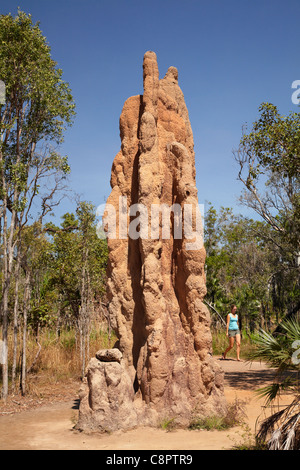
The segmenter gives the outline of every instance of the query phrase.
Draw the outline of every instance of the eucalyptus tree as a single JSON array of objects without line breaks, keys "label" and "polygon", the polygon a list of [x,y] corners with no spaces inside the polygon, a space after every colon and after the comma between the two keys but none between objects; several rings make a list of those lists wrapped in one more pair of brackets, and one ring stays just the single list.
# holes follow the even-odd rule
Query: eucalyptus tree
[{"label": "eucalyptus tree", "polygon": [[[253,124],[249,132],[244,131],[238,149],[233,152],[239,167],[238,177],[245,187],[241,199],[242,203],[253,209],[265,222],[261,227],[259,234],[273,254],[274,267],[271,282],[274,293],[281,290],[281,286],[292,286],[288,291],[289,298],[285,297],[279,308],[287,307],[287,316],[292,317],[300,308],[300,181],[300,113],[291,113],[286,116],[280,114],[276,106],[269,103],[264,103],[259,107],[260,117]],[[284,295],[282,291],[280,295],[275,295],[278,299]]]},{"label": "eucalyptus tree", "polygon": [[[56,170],[62,175],[68,173],[69,169],[66,157],[61,157],[56,149],[63,141],[63,137],[67,126],[71,125],[75,112],[75,107],[69,85],[62,78],[62,71],[51,57],[51,50],[38,24],[34,24],[30,15],[19,11],[15,18],[11,15],[0,15],[0,78],[5,84],[6,92],[5,103],[0,104],[0,190],[3,245],[3,277],[1,310],[2,316],[3,344],[7,346],[8,322],[8,295],[13,268],[13,256],[18,243],[20,231],[26,223],[34,198],[39,194],[42,178]],[[49,211],[50,203],[57,188],[57,179],[53,188],[41,198],[41,215]],[[2,393],[4,400],[8,393],[8,368],[6,360],[3,366],[3,388]]]}]

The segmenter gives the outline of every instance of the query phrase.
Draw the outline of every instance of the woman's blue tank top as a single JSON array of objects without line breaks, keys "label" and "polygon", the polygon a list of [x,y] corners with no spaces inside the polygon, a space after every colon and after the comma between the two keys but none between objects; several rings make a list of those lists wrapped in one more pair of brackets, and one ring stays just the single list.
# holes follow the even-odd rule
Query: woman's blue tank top
[{"label": "woman's blue tank top", "polygon": [[238,315],[234,316],[236,317],[234,318],[231,313],[228,315],[230,315],[229,330],[237,330],[239,329],[238,322]]}]

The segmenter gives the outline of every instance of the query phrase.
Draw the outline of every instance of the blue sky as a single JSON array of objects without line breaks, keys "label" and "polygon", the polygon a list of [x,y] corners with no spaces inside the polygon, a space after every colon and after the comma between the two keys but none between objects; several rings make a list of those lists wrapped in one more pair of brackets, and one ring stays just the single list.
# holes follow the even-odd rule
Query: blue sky
[{"label": "blue sky", "polygon": [[[169,66],[177,66],[179,73],[179,84],[184,94],[194,135],[199,203],[210,201],[217,209],[221,206],[233,207],[234,212],[249,215],[249,211],[236,203],[243,187],[237,180],[238,169],[232,155],[232,149],[238,145],[244,123],[251,124],[258,116],[258,107],[264,100],[277,105],[282,115],[299,109],[291,100],[293,80],[300,80],[299,52],[300,36],[300,0],[148,0],[0,0],[0,14],[16,13],[18,6],[40,23],[40,27],[50,44],[53,58],[64,72],[64,79],[70,84],[76,104],[77,116],[74,125],[66,134],[61,153],[68,155],[71,168],[70,186],[82,199],[90,201],[96,206],[102,204],[110,192],[110,173],[113,160],[120,148],[119,118],[125,99],[143,92],[142,68],[143,56],[148,49],[157,53],[160,76],[164,76]],[[75,211],[76,204],[65,199],[57,211],[58,216],[68,211]]]}]

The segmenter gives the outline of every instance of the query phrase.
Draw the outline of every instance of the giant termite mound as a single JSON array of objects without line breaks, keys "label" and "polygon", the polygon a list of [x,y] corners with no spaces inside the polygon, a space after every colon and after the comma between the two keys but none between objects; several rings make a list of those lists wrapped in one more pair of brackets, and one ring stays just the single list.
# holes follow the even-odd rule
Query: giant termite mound
[{"label": "giant termite mound", "polygon": [[[195,222],[198,205],[198,199],[195,177],[195,161],[193,135],[183,94],[178,84],[178,73],[176,67],[170,67],[164,78],[159,79],[159,75],[156,54],[150,51],[144,55],[143,72],[144,94],[129,98],[125,103],[120,118],[121,149],[114,159],[111,176],[112,191],[106,203],[115,208],[116,220],[116,237],[108,237],[109,257],[107,290],[110,317],[118,342],[115,349],[97,354],[88,365],[86,379],[80,394],[81,401],[78,428],[83,429],[111,430],[128,428],[141,424],[155,425],[163,418],[174,418],[178,424],[187,425],[194,415],[220,414],[224,412],[225,404],[223,393],[223,372],[212,357],[212,340],[210,328],[210,314],[203,302],[206,291],[204,266],[206,253],[203,244],[199,239],[191,240],[186,235],[184,214],[187,208],[193,208],[192,232],[199,235]],[[162,233],[162,216],[160,220],[160,231],[151,236],[151,216],[154,207],[176,207],[182,209],[182,236],[175,235],[175,211],[169,211],[169,237]],[[142,206],[146,209],[149,219],[140,236],[131,236],[120,228],[120,220],[125,218],[127,228]]]}]

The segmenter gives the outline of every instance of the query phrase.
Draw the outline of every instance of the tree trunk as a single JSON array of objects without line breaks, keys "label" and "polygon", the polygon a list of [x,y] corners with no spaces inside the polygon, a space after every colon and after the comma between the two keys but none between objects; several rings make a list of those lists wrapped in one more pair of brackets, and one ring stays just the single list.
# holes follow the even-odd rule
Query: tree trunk
[{"label": "tree trunk", "polygon": [[7,400],[8,392],[8,351],[7,347],[8,329],[8,289],[9,285],[8,272],[7,245],[7,198],[5,195],[3,203],[3,275],[2,298],[2,334],[3,348],[2,371],[2,397],[5,402]]},{"label": "tree trunk", "polygon": [[81,349],[80,353],[81,361],[81,373],[83,378],[85,371],[86,361],[87,345],[89,326],[88,298],[89,292],[87,268],[88,252],[88,248],[85,248],[83,252],[83,262],[81,274],[81,305],[79,317],[80,331],[81,338],[80,341],[80,345]]},{"label": "tree trunk", "polygon": [[21,377],[21,381],[20,386],[22,395],[24,396],[26,392],[26,365],[27,357],[26,359],[27,337],[27,322],[29,306],[30,294],[30,273],[27,269],[26,276],[25,287],[24,298],[23,321],[23,333],[22,356],[22,362]]},{"label": "tree trunk", "polygon": [[20,273],[21,258],[20,247],[20,243],[19,245],[17,254],[17,258],[15,270],[15,292],[14,307],[13,330],[13,353],[12,376],[12,390],[15,391],[16,376],[17,360],[17,354],[18,332],[18,322],[19,300],[18,293],[19,289]]},{"label": "tree trunk", "polygon": [[[14,245],[15,247],[14,237],[17,217],[17,213],[15,209],[11,209],[11,217],[9,231],[9,235],[8,232],[7,214],[8,208],[8,201],[7,197],[8,185],[6,184],[4,172],[2,171],[3,210],[3,272],[2,301],[3,323],[3,340],[4,354],[2,370],[3,383],[2,394],[4,401],[6,401],[8,394],[8,345],[7,341],[8,335],[8,316],[9,310],[8,301],[8,297],[11,280],[13,261]],[[16,203],[19,193],[15,187],[13,202]],[[1,155],[1,161],[2,159],[2,153]]]}]

